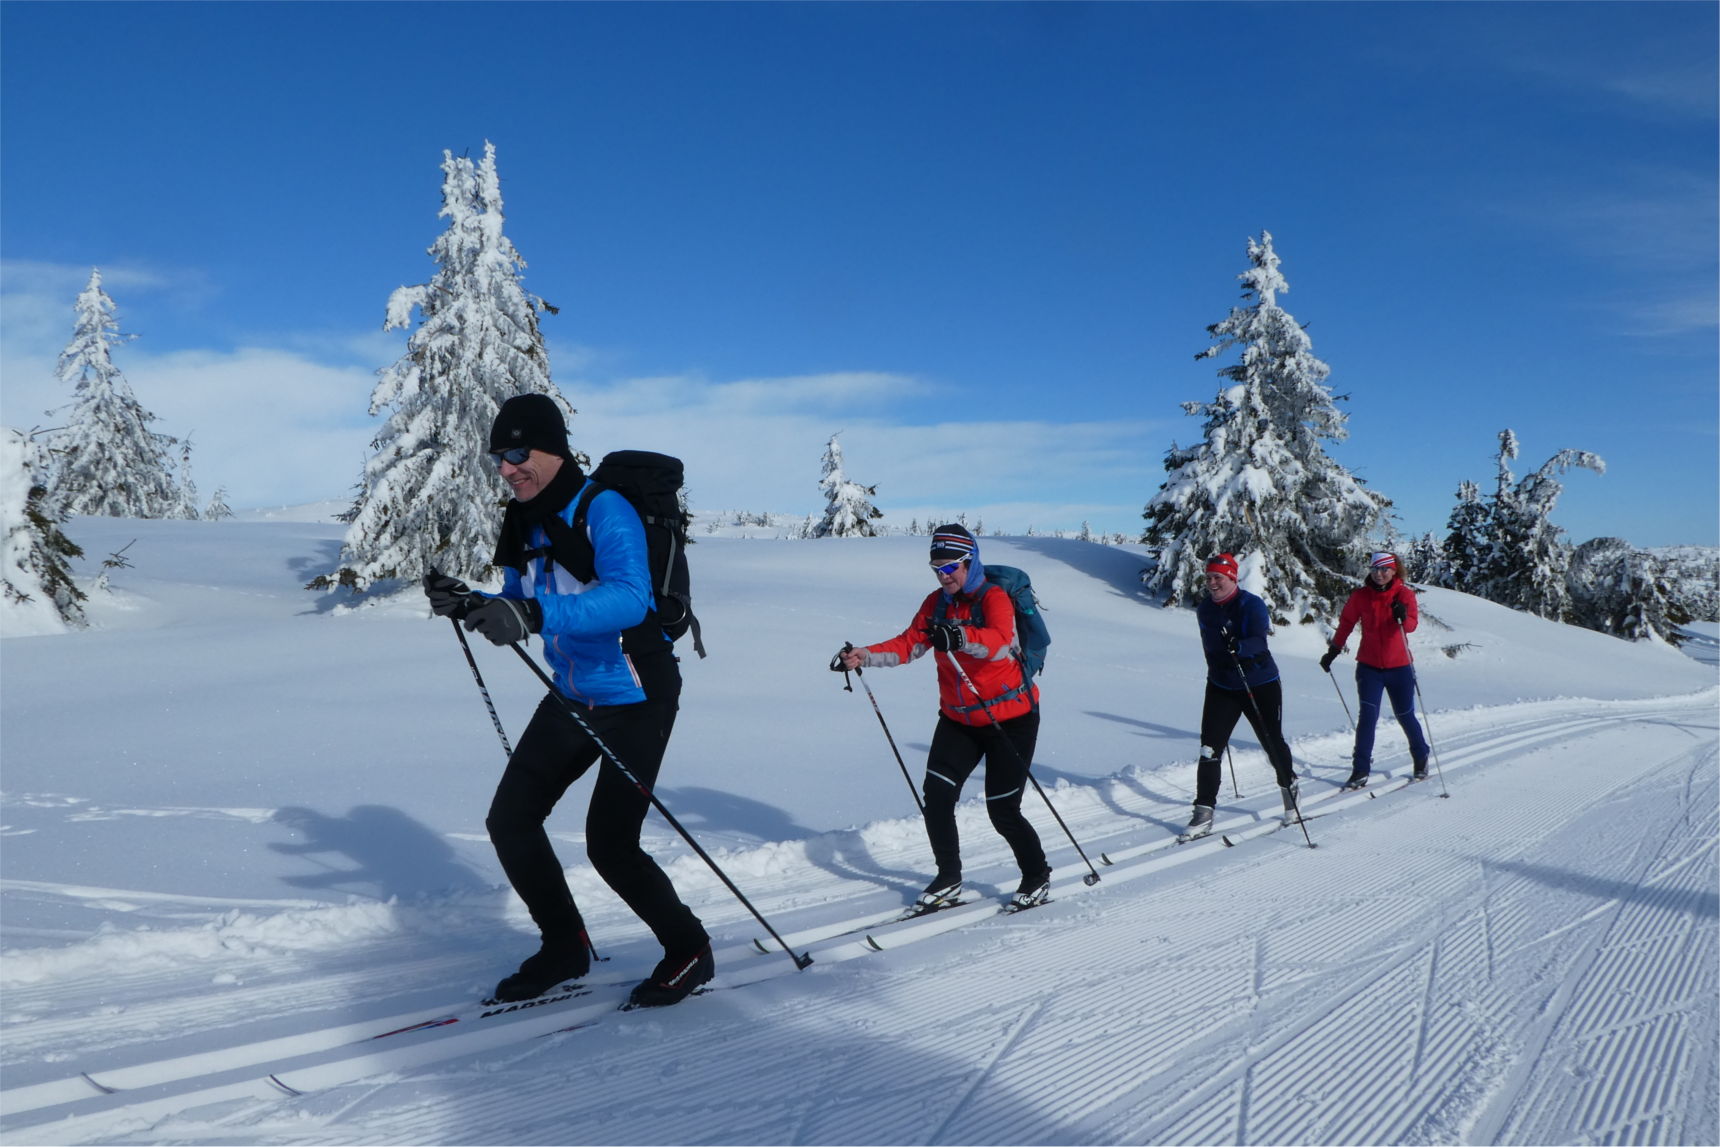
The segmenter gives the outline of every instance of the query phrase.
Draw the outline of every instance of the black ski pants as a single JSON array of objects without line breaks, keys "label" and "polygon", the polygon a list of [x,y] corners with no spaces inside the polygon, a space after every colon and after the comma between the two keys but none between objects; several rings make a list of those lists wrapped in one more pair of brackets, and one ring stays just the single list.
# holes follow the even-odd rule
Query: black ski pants
[{"label": "black ski pants", "polygon": [[[570,939],[584,926],[562,868],[544,828],[547,817],[568,788],[600,760],[601,751],[555,695],[545,695],[509,761],[494,796],[485,825],[504,871],[546,939]],[[586,853],[601,878],[638,915],[670,955],[693,952],[709,941],[699,919],[682,903],[666,874],[641,847],[640,836],[650,799],[607,760],[599,766],[586,818]],[[628,705],[587,707],[573,701],[584,721],[643,785],[653,789],[678,709],[680,677],[672,654],[639,658],[635,666],[646,686],[648,700]]]},{"label": "black ski pants", "polygon": [[1274,768],[1278,785],[1287,787],[1296,779],[1291,753],[1282,731],[1282,688],[1280,680],[1252,687],[1252,703],[1249,691],[1224,689],[1208,681],[1201,719],[1201,754],[1197,767],[1197,792],[1194,803],[1215,807],[1222,780],[1222,758],[1239,717],[1245,716]]},{"label": "black ski pants", "polygon": [[993,827],[1007,841],[1024,876],[1046,869],[1046,857],[1037,833],[1020,811],[1036,741],[1040,715],[1036,710],[996,725],[968,726],[940,713],[930,749],[923,786],[926,826],[939,877],[954,877],[963,872],[955,812],[962,786],[984,758],[986,806]]}]

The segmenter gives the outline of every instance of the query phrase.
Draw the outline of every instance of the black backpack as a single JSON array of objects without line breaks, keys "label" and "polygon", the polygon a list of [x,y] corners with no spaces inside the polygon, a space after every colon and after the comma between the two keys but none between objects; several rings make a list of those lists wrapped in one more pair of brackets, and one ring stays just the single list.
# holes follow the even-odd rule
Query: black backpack
[{"label": "black backpack", "polygon": [[684,466],[679,459],[650,451],[622,450],[605,455],[577,500],[570,529],[557,513],[544,520],[556,561],[583,582],[595,578],[595,556],[586,524],[590,500],[605,488],[617,491],[633,505],[644,525],[654,593],[654,609],[640,624],[622,632],[622,647],[629,653],[650,651],[657,633],[666,634],[672,642],[690,630],[697,655],[706,657],[699,624],[692,610],[689,567],[686,556],[688,516],[678,496],[684,483]]}]

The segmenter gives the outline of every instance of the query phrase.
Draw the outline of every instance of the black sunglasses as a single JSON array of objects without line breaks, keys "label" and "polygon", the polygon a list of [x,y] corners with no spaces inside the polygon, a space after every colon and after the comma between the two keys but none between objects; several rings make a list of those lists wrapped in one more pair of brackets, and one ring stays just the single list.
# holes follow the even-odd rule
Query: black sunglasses
[{"label": "black sunglasses", "polygon": [[504,462],[517,466],[524,464],[528,460],[532,447],[516,447],[501,451],[491,451],[489,456],[498,467]]}]

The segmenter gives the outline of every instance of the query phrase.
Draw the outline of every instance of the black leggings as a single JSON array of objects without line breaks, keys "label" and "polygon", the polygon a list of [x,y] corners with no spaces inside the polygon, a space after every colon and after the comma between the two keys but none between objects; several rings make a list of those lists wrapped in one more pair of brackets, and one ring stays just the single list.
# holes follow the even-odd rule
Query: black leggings
[{"label": "black leggings", "polygon": [[1246,716],[1275,771],[1278,785],[1288,787],[1296,778],[1290,750],[1281,730],[1282,702],[1282,682],[1275,681],[1252,687],[1253,704],[1246,690],[1229,690],[1207,683],[1201,723],[1201,754],[1197,767],[1197,804],[1216,806],[1222,775],[1221,759],[1239,717]]},{"label": "black leggings", "polygon": [[940,877],[956,877],[962,870],[955,810],[962,786],[984,757],[986,805],[992,825],[1010,846],[1023,875],[1033,875],[1046,868],[1046,858],[1037,833],[1021,813],[1021,803],[1036,742],[1040,714],[1036,711],[994,725],[966,726],[940,713],[931,744],[923,787],[926,828]]},{"label": "black leggings", "polygon": [[[570,938],[584,925],[543,824],[568,787],[600,759],[600,751],[555,696],[545,696],[513,753],[495,793],[485,825],[505,873],[545,938]],[[667,876],[639,844],[649,799],[610,762],[599,767],[586,819],[586,853],[599,875],[651,930],[668,953],[695,951],[709,940],[698,918],[682,903]],[[650,699],[633,705],[578,707],[581,717],[643,785],[653,789],[678,709],[679,675],[673,657],[652,658],[651,672],[639,665]]]}]

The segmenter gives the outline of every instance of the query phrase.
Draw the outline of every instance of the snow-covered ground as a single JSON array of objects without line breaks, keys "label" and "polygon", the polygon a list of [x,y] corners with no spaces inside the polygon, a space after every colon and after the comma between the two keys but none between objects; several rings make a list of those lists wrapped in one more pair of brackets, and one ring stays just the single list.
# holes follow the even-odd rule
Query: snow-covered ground
[{"label": "snow-covered ground", "polygon": [[[592,875],[579,847],[588,779],[550,823],[602,955],[586,995],[495,1016],[471,1005],[535,945],[522,909],[505,888],[482,826],[503,753],[452,634],[410,594],[358,611],[298,588],[334,561],[343,527],[291,510],[220,523],[77,520],[66,531],[95,562],[136,538],[87,631],[4,641],[0,1139],[7,1143],[569,1143],[1714,1142],[1718,1141],[1717,670],[1681,652],[1554,625],[1457,594],[1427,591],[1416,646],[1441,777],[1393,790],[1408,763],[1395,726],[1381,727],[1378,796],[1337,798],[1350,740],[1334,681],[1355,705],[1350,674],[1318,671],[1319,633],[1279,633],[1287,718],[1310,802],[1312,851],[1298,829],[1262,832],[1278,802],[1262,753],[1241,734],[1219,817],[1237,843],[1170,844],[1191,797],[1202,674],[1192,613],[1157,609],[1137,593],[1138,552],[1055,538],[984,539],[986,556],[1031,570],[1053,631],[1037,777],[1103,878],[1097,884],[1037,795],[1026,804],[1058,867],[1052,905],[1015,918],[982,903],[907,927],[844,932],[892,916],[927,878],[929,858],[912,800],[864,693],[824,667],[837,646],[894,635],[931,587],[922,537],[800,542],[705,536],[691,553],[709,660],[685,660],[686,693],[659,794],[810,967],[801,971],[657,816],[647,837],[718,941],[718,990],[662,1013],[616,1013],[613,1003],[657,958],[643,929]],[[935,712],[930,665],[865,675],[916,779]],[[540,692],[523,665],[480,642],[475,651],[508,730],[517,734]],[[972,801],[962,818],[970,884],[989,897],[1014,888],[1005,851]],[[459,1021],[371,1038],[449,1015]]]}]

